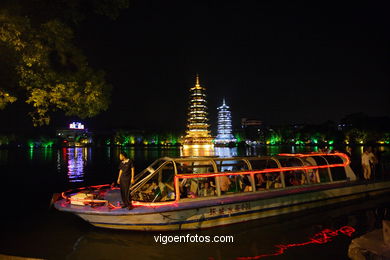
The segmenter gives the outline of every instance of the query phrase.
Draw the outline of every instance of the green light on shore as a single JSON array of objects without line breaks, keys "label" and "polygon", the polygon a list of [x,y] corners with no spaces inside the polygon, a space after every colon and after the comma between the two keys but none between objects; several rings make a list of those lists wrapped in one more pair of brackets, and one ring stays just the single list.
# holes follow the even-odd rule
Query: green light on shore
[{"label": "green light on shore", "polygon": [[45,143],[42,143],[42,147],[46,148],[51,147],[52,147],[53,143],[52,141],[49,141]]},{"label": "green light on shore", "polygon": [[177,143],[178,142],[176,137],[172,135],[170,135],[169,140],[169,141],[172,145],[176,145]]},{"label": "green light on shore", "polygon": [[242,134],[237,133],[235,134],[234,135],[234,136],[237,141],[237,143],[239,143],[243,141],[243,139],[241,135]]},{"label": "green light on shore", "polygon": [[333,139],[332,141],[331,139],[328,143],[331,145],[334,143]]},{"label": "green light on shore", "polygon": [[278,144],[281,143],[281,136],[277,134],[272,134],[270,139],[269,139],[267,143],[271,144],[272,145]]}]

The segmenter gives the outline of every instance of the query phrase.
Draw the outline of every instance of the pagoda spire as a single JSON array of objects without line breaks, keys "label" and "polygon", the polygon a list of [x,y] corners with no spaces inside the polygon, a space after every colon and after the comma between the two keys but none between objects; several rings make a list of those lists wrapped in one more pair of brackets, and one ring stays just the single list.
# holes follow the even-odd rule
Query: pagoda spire
[{"label": "pagoda spire", "polygon": [[231,112],[229,108],[230,107],[226,105],[225,98],[223,98],[223,102],[222,106],[218,107],[218,132],[217,136],[215,140],[215,144],[220,145],[227,145],[230,143],[238,141],[234,138],[232,128],[232,123]]},{"label": "pagoda spire", "polygon": [[189,109],[187,122],[187,133],[184,139],[184,147],[213,147],[212,138],[210,134],[207,113],[206,99],[205,88],[200,86],[199,77],[197,73],[196,77],[195,86],[190,89],[190,96]]}]

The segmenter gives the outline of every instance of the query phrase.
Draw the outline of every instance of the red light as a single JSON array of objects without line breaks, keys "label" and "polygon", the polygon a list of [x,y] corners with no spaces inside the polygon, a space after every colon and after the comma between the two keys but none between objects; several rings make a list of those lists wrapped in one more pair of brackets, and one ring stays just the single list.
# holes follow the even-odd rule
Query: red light
[{"label": "red light", "polygon": [[242,260],[259,259],[265,257],[275,256],[284,254],[285,252],[288,248],[297,247],[303,246],[311,244],[324,244],[329,242],[332,241],[332,238],[341,234],[342,234],[349,236],[350,238],[353,232],[354,234],[355,230],[353,227],[349,226],[344,226],[337,230],[335,230],[325,229],[318,233],[313,236],[309,241],[301,243],[282,245],[275,245],[276,249],[277,248],[276,252],[268,254],[264,254],[250,257],[238,257],[235,259]]}]

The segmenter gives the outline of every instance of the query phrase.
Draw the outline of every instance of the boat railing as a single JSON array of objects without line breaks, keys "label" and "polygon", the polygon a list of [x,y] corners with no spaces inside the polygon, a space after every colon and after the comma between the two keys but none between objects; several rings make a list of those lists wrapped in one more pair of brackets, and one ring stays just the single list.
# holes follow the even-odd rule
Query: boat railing
[{"label": "boat railing", "polygon": [[[169,158],[163,158],[161,159],[156,161],[139,174],[136,177],[134,181],[135,181],[135,184],[130,187],[131,194],[135,193],[136,192],[147,182],[157,173],[167,164],[171,161],[170,160]],[[161,163],[155,170],[153,167],[159,162],[161,162]]]},{"label": "boat railing", "polygon": [[[198,197],[217,196],[241,192],[253,192],[283,188],[296,187],[300,185],[322,183],[331,183],[337,181],[348,181],[348,175],[344,171],[343,179],[338,178],[334,179],[330,170],[337,167],[346,168],[350,162],[349,157],[342,153],[318,154],[281,154],[275,157],[271,156],[264,157],[202,158],[162,158],[154,162],[137,176],[135,184],[131,188],[131,194],[135,204],[144,205],[156,205],[177,202],[181,199]],[[75,191],[63,192],[63,198],[70,198]],[[300,165],[289,166],[293,160],[287,158],[298,159]],[[295,184],[285,177],[297,176],[301,176],[295,179]],[[85,197],[84,201],[98,203],[103,201],[94,200],[88,201],[90,199]],[[149,196],[136,196],[146,191],[150,192]],[[108,185],[102,185],[90,188],[100,189]],[[319,174],[320,169],[326,171]],[[188,190],[193,191],[190,195]],[[311,176],[315,176],[314,180]]]},{"label": "boat railing", "polygon": [[[175,167],[175,174],[171,191],[174,190],[175,196],[161,198],[157,203],[164,203],[172,201],[177,201],[189,194],[183,194],[183,189],[187,184],[187,189],[191,190],[190,198],[197,197],[200,185],[206,186],[203,190],[204,194],[208,194],[208,196],[220,196],[228,193],[226,188],[221,187],[226,182],[236,181],[237,188],[237,178],[241,183],[247,178],[246,188],[244,189],[240,186],[238,190],[241,192],[255,192],[260,190],[256,186],[256,181],[255,177],[264,175],[270,177],[267,181],[265,188],[266,190],[270,189],[272,184],[274,188],[285,188],[288,186],[285,179],[285,174],[292,175],[296,175],[300,173],[302,176],[301,180],[296,184],[289,184],[289,186],[298,185],[320,183],[319,176],[314,182],[308,175],[309,171],[314,171],[322,169],[327,169],[331,177],[323,182],[333,182],[329,168],[342,167],[346,167],[351,162],[346,154],[338,153],[332,154],[281,154],[278,158],[266,157],[276,161],[281,158],[289,158],[293,157],[303,159],[307,157],[320,156],[326,157],[327,156],[341,157],[340,163],[329,163],[326,159],[323,165],[312,165],[308,162],[302,160],[302,166],[282,166],[279,161],[276,168],[253,169],[251,163],[248,163],[248,160],[260,158],[209,158],[202,162],[211,162],[208,164],[195,166],[200,167],[212,167],[216,172],[194,173],[177,173],[177,164],[187,162],[183,159],[176,160],[172,158],[172,162]],[[222,171],[217,162],[222,160],[228,162],[233,160],[237,161],[242,160],[249,166],[244,169],[233,171]],[[148,203],[152,202],[156,202],[156,195],[154,199],[149,201],[140,201],[141,205],[144,202]],[[141,185],[134,189],[132,194],[140,190]],[[153,178],[151,174],[144,183]],[[343,181],[347,181],[349,177],[345,176]],[[193,162],[189,167],[195,167]],[[232,164],[225,164],[225,166],[232,166]],[[196,158],[190,159],[196,162]],[[226,180],[227,177],[231,180]],[[206,181],[209,184],[205,185]]]}]

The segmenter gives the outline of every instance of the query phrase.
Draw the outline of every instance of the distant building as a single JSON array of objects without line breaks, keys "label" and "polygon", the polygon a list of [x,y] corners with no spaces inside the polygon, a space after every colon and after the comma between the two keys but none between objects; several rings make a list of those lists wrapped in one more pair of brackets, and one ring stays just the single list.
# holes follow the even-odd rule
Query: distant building
[{"label": "distant building", "polygon": [[199,77],[197,75],[195,86],[190,89],[190,100],[188,116],[187,133],[184,139],[183,148],[213,148],[212,138],[210,134],[207,113],[206,99],[205,88],[200,85],[199,81]]},{"label": "distant building", "polygon": [[67,129],[60,129],[56,131],[56,135],[60,140],[62,145],[65,146],[84,146],[92,144],[92,133],[88,131],[82,123],[78,122],[72,122]]},{"label": "distant building", "polygon": [[263,136],[263,122],[260,120],[256,119],[252,119],[242,118],[241,123],[241,125],[246,141],[255,142],[260,142],[263,140],[261,140]]},{"label": "distant building", "polygon": [[231,112],[225,102],[225,99],[223,99],[223,103],[222,106],[218,107],[218,129],[217,136],[215,140],[215,144],[222,144],[222,145],[231,143],[232,142],[236,142],[236,140],[233,135],[232,132],[232,125]]}]

